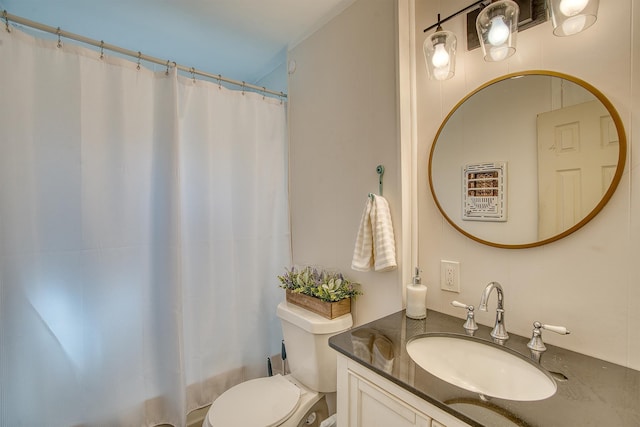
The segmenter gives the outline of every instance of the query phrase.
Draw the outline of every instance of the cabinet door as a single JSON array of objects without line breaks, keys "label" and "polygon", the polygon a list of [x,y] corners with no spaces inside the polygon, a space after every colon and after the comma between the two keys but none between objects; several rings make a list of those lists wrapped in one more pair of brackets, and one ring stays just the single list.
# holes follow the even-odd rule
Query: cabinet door
[{"label": "cabinet door", "polygon": [[425,427],[471,427],[450,414],[431,404],[357,363],[342,355],[338,355],[337,396],[337,405],[338,427],[404,427],[408,426]]},{"label": "cabinet door", "polygon": [[431,427],[431,419],[425,415],[420,413],[400,400],[374,385],[350,372],[349,377],[349,388],[350,392],[349,401],[349,426],[354,427]]}]

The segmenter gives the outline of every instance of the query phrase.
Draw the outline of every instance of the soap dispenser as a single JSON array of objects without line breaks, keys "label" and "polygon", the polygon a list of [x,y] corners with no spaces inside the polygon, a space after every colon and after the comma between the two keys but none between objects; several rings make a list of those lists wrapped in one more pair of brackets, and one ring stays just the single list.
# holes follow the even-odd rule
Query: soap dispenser
[{"label": "soap dispenser", "polygon": [[427,317],[426,306],[427,287],[421,284],[420,270],[416,267],[412,283],[407,285],[407,293],[406,316],[413,319],[423,319]]}]

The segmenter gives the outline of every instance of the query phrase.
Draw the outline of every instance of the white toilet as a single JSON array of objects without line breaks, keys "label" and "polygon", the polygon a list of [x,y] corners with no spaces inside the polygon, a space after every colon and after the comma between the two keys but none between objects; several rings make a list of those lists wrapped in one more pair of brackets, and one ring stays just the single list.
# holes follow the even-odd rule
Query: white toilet
[{"label": "white toilet", "polygon": [[283,302],[277,306],[277,315],[281,320],[288,361],[291,373],[285,376],[277,375],[251,380],[235,386],[225,392],[214,401],[206,416],[203,427],[312,427],[317,426],[329,416],[324,393],[336,392],[336,353],[328,345],[328,340],[331,336],[349,329],[353,323],[351,315],[347,314],[331,320],[296,306]]}]

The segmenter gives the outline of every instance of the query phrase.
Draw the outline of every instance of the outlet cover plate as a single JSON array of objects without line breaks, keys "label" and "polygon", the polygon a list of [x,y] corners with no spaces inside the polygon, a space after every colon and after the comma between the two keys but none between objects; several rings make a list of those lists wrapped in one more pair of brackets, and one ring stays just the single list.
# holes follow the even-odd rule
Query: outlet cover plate
[{"label": "outlet cover plate", "polygon": [[460,291],[460,263],[456,261],[441,260],[441,270],[440,275],[441,289],[447,291],[459,293]]}]

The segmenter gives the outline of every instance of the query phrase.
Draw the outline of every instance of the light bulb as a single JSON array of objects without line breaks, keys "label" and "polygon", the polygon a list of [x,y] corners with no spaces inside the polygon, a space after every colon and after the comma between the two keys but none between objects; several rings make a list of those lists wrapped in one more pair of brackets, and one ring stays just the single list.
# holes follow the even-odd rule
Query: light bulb
[{"label": "light bulb", "polygon": [[435,79],[440,81],[445,80],[449,78],[450,70],[448,65],[446,66],[434,68],[433,73]]},{"label": "light bulb", "polygon": [[435,69],[444,67],[448,65],[450,60],[450,56],[446,49],[444,43],[439,43],[435,45],[435,49],[434,53],[432,57],[432,63]]},{"label": "light bulb", "polygon": [[510,34],[510,29],[505,23],[502,16],[497,16],[491,19],[491,27],[488,34],[487,39],[491,45],[495,46],[499,46],[506,42]]},{"label": "light bulb", "polygon": [[559,5],[559,11],[566,16],[574,16],[582,12],[589,2],[589,0],[562,0]]},{"label": "light bulb", "polygon": [[567,36],[576,34],[580,32],[585,28],[587,17],[583,15],[574,16],[569,18],[562,23],[562,29],[565,35]]}]

